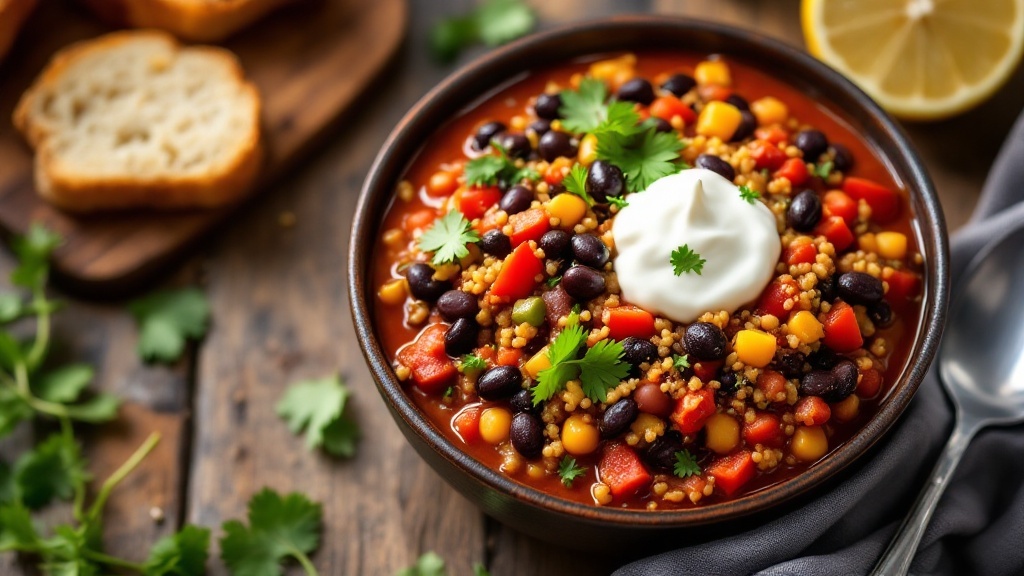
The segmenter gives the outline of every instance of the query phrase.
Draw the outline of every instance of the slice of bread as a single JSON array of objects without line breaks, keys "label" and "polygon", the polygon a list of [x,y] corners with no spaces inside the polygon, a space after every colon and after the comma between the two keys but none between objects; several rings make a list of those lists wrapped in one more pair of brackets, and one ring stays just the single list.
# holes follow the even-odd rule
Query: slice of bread
[{"label": "slice of bread", "polygon": [[0,0],[0,61],[2,61],[10,47],[16,37],[19,30],[24,21],[29,15],[36,4],[36,0]]},{"label": "slice of bread", "polygon": [[14,124],[36,150],[35,173],[37,190],[43,198],[66,210],[81,212],[142,207],[165,208],[213,207],[235,202],[249,190],[261,166],[260,99],[256,88],[245,79],[237,59],[225,49],[209,47],[182,47],[167,33],[152,31],[120,31],[72,45],[58,52],[22,98],[14,112]]},{"label": "slice of bread", "polygon": [[180,38],[192,41],[215,42],[225,38],[282,5],[293,0],[81,0],[104,19],[117,25],[141,28],[156,28],[168,31]]}]

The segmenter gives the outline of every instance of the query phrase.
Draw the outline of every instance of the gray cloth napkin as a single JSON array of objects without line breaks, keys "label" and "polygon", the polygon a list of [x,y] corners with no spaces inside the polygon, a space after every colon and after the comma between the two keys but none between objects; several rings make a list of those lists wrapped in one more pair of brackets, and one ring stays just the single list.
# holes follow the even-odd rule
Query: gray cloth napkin
[{"label": "gray cloth napkin", "polygon": [[[952,429],[952,414],[934,365],[908,408],[880,448],[857,464],[854,472],[833,489],[774,520],[723,539],[671,551],[628,564],[615,572],[616,576],[693,574],[702,576],[752,574],[771,575],[867,575],[887,545],[924,483]],[[914,575],[1024,575],[1024,427],[990,428],[979,433],[963,458],[926,531],[911,570]],[[1024,114],[1017,121],[991,171],[971,222],[953,237],[951,244],[951,284],[955,300],[957,282],[973,256],[999,231],[1024,224]]]}]

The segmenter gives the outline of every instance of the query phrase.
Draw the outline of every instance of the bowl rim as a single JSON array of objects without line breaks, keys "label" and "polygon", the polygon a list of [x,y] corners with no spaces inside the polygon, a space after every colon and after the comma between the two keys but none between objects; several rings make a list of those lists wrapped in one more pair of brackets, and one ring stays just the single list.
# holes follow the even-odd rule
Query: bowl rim
[{"label": "bowl rim", "polygon": [[[602,525],[613,525],[644,528],[684,527],[725,521],[765,511],[823,484],[858,459],[886,434],[910,402],[924,378],[937,349],[945,319],[949,295],[948,235],[938,196],[920,158],[901,127],[866,94],[838,72],[799,49],[755,31],[700,19],[662,15],[617,15],[564,24],[525,37],[488,52],[454,71],[416,102],[393,129],[372,164],[356,204],[348,251],[348,281],[350,308],[360,346],[378,388],[394,418],[401,418],[436,454],[487,487],[543,510]],[[902,155],[906,166],[906,187],[915,210],[915,224],[933,230],[936,242],[922,245],[929,253],[924,295],[917,333],[902,375],[879,410],[854,436],[831,452],[821,462],[794,477],[739,498],[691,508],[654,511],[605,507],[562,499],[516,481],[482,464],[439,433],[408,397],[376,339],[370,306],[373,301],[367,263],[373,252],[374,241],[370,233],[381,222],[373,207],[375,196],[392,192],[399,175],[383,169],[391,165],[407,167],[418,152],[399,159],[396,144],[409,136],[421,115],[453,96],[460,86],[482,81],[489,71],[505,66],[537,44],[564,41],[577,35],[626,27],[671,28],[684,32],[701,32],[755,44],[830,83],[833,89],[846,93],[877,126],[881,141],[870,145],[893,144],[893,151],[883,156]],[[473,104],[486,91],[479,91],[461,99],[461,108]],[[850,112],[842,116],[854,129],[864,122],[854,122]],[[441,127],[447,120],[433,121],[433,131]],[[532,70],[518,67],[510,77]],[[917,230],[922,240],[929,240],[922,230]],[[588,50],[577,57],[600,53]]]}]

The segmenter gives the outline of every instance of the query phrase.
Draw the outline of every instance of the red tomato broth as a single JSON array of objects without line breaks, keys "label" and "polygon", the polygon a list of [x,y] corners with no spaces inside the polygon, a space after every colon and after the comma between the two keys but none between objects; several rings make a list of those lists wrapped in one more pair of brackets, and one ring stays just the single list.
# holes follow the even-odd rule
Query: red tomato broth
[{"label": "red tomato broth", "polygon": [[[468,155],[480,155],[468,143],[480,122],[498,120],[508,124],[513,116],[523,113],[531,99],[542,92],[550,80],[566,86],[571,75],[584,72],[595,57],[562,66],[541,69],[498,89],[452,119],[429,138],[401,179],[413,182],[417,192],[409,203],[393,199],[380,229],[401,228],[404,216],[427,208],[436,209],[439,216],[444,199],[429,195],[425,186],[435,171],[452,168],[454,159],[463,163]],[[885,230],[901,232],[908,237],[908,253],[920,252],[907,193],[887,167],[883,157],[835,111],[808,98],[804,92],[744,63],[725,57],[732,73],[732,91],[751,101],[771,95],[785,103],[802,125],[811,125],[848,148],[856,162],[849,175],[869,179],[899,192],[900,215],[883,226]],[[851,420],[843,423],[832,421],[825,427],[830,440],[825,459],[870,420],[906,367],[912,343],[904,337],[913,337],[919,324],[921,308],[919,301],[892,302],[893,324],[875,333],[891,343],[880,392],[870,399],[861,399],[859,414]],[[467,445],[454,427],[454,419],[467,405],[480,409],[508,403],[473,400],[465,405],[445,405],[437,395],[429,395],[414,386],[405,386],[413,402],[447,439],[490,468],[499,470],[503,459],[495,448],[478,437]],[[560,498],[593,504],[594,498],[587,487],[600,479],[596,468],[602,452],[601,448],[590,454],[574,458],[586,471],[569,487],[564,486],[556,473],[538,479],[528,477],[524,469],[509,478]],[[387,306],[377,303],[373,312],[377,333],[385,353],[394,358],[400,348],[413,341],[424,327],[442,321],[435,310],[422,326],[411,326],[404,306]],[[637,52],[636,75],[650,79],[667,72],[691,73],[705,55],[650,52]],[[811,464],[780,464],[768,473],[758,472],[737,495],[725,496],[718,491],[700,501],[700,505],[746,496],[795,476]],[[373,286],[382,286],[387,280],[404,277],[394,262],[398,252],[380,242],[376,247]],[[611,505],[643,509],[653,497],[649,491],[630,498],[616,498]],[[676,504],[658,499],[658,510],[694,506],[686,499]],[[819,195],[829,188],[814,178],[801,188],[813,188]],[[688,481],[670,476],[667,481],[671,490]],[[704,468],[720,457],[703,456],[698,462]],[[692,135],[691,124],[683,134]]]}]

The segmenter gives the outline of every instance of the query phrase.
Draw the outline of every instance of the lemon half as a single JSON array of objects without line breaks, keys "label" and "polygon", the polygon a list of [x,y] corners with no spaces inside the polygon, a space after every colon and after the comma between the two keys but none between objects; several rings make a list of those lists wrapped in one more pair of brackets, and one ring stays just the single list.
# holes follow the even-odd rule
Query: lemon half
[{"label": "lemon half", "polygon": [[803,34],[810,52],[854,81],[888,111],[903,119],[926,120],[945,118],[969,109],[992,95],[1010,77],[1024,53],[1024,0],[803,0],[801,10]]}]

